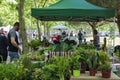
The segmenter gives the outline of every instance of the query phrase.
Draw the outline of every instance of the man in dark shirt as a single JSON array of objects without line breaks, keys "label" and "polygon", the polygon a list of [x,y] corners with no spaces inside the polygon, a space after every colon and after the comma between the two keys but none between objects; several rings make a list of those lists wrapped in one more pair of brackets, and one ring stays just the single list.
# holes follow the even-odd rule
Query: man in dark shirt
[{"label": "man in dark shirt", "polygon": [[81,31],[79,31],[78,34],[79,45],[83,44],[82,43],[82,39],[83,35]]},{"label": "man in dark shirt", "polygon": [[8,52],[9,50],[10,61],[14,61],[12,60],[16,58],[17,60],[19,57],[18,51],[19,52],[21,53],[21,49],[19,47],[18,37],[17,36],[16,31],[19,31],[19,22],[17,22],[13,25],[15,26],[9,31],[8,36],[9,45]]},{"label": "man in dark shirt", "polygon": [[7,51],[8,41],[6,37],[5,35],[4,37],[2,30],[0,30],[0,64],[2,61],[6,61],[7,59]]}]

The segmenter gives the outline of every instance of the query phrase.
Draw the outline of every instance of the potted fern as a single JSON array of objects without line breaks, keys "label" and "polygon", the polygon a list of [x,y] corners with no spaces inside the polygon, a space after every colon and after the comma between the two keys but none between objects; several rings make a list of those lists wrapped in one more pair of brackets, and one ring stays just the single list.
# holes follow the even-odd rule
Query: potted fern
[{"label": "potted fern", "polygon": [[89,58],[87,60],[88,66],[90,70],[89,69],[90,75],[91,76],[95,76],[97,68],[98,68],[98,63],[99,61],[98,60],[99,56],[98,58],[98,53],[95,52],[95,50],[90,51],[93,53],[89,54]]}]

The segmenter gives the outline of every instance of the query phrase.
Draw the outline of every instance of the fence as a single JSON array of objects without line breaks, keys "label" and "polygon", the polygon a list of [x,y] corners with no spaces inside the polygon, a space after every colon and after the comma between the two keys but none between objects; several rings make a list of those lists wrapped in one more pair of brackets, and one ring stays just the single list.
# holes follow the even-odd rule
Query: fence
[{"label": "fence", "polygon": [[74,55],[74,52],[48,52],[49,56],[49,58],[51,58],[55,56],[61,56],[66,57],[66,58],[71,56]]}]

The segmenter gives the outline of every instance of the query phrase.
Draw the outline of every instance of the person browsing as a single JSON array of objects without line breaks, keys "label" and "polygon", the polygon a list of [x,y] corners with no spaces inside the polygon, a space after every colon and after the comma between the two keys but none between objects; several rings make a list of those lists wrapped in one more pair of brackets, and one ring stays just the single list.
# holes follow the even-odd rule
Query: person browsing
[{"label": "person browsing", "polygon": [[14,24],[13,28],[9,31],[8,36],[9,45],[8,50],[10,58],[10,62],[14,61],[13,60],[13,59],[17,58],[15,59],[19,59],[19,56],[18,52],[21,53],[21,48],[20,50],[18,39],[16,32],[17,31],[19,31],[19,22],[18,22],[14,23]]}]

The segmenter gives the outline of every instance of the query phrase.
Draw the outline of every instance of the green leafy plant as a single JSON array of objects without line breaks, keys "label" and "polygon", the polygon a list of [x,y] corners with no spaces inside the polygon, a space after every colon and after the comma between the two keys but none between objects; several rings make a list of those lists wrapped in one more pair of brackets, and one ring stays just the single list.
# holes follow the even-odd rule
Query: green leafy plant
[{"label": "green leafy plant", "polygon": [[99,64],[99,59],[98,54],[95,50],[91,50],[93,51],[90,51],[89,58],[87,60],[88,65],[90,70],[96,70]]},{"label": "green leafy plant", "polygon": [[30,53],[26,54],[25,56],[29,57],[31,59],[29,60],[36,61],[44,61],[46,56],[44,55],[46,54],[41,53],[38,49],[37,51]]},{"label": "green leafy plant", "polygon": [[35,68],[32,74],[32,80],[42,80],[42,73],[43,73],[41,68]]},{"label": "green leafy plant", "polygon": [[49,65],[45,65],[42,69],[42,73],[41,76],[42,80],[60,80],[58,74],[57,70],[58,72],[58,67],[54,64],[47,64]]},{"label": "green leafy plant", "polygon": [[99,70],[103,72],[108,71],[106,70],[111,70],[112,66],[111,68],[111,62],[105,62],[105,64],[101,64],[99,67]]},{"label": "green leafy plant", "polygon": [[80,48],[87,49],[95,49],[94,45],[89,43],[88,44],[86,43],[83,44],[82,45],[81,43]]},{"label": "green leafy plant", "polygon": [[99,51],[99,58],[100,64],[104,64],[106,61],[109,62],[109,57],[108,53],[103,51]]},{"label": "green leafy plant", "polygon": [[38,39],[37,39],[30,41],[28,44],[29,46],[35,50],[39,49],[39,47],[41,43],[42,42]]},{"label": "green leafy plant", "polygon": [[120,57],[120,50],[117,50],[115,54],[117,57]]},{"label": "green leafy plant", "polygon": [[27,71],[24,67],[23,69],[23,66],[20,64],[13,63],[11,64],[7,64],[4,63],[0,64],[0,79],[3,80],[21,80],[25,79]]},{"label": "green leafy plant", "polygon": [[61,80],[65,80],[65,77],[70,76],[70,70],[69,72],[70,69],[68,59],[66,59],[63,57],[55,57],[54,65],[55,63],[58,68],[58,75],[60,79]]},{"label": "green leafy plant", "polygon": [[89,51],[87,49],[79,48],[75,50],[75,53],[80,56],[79,61],[80,62],[82,63],[80,64],[87,64],[87,62]]},{"label": "green leafy plant", "polygon": [[77,54],[74,54],[74,55],[68,58],[69,59],[69,63],[72,76],[74,74],[74,70],[76,70],[80,71],[81,62],[79,60],[81,56]]}]

